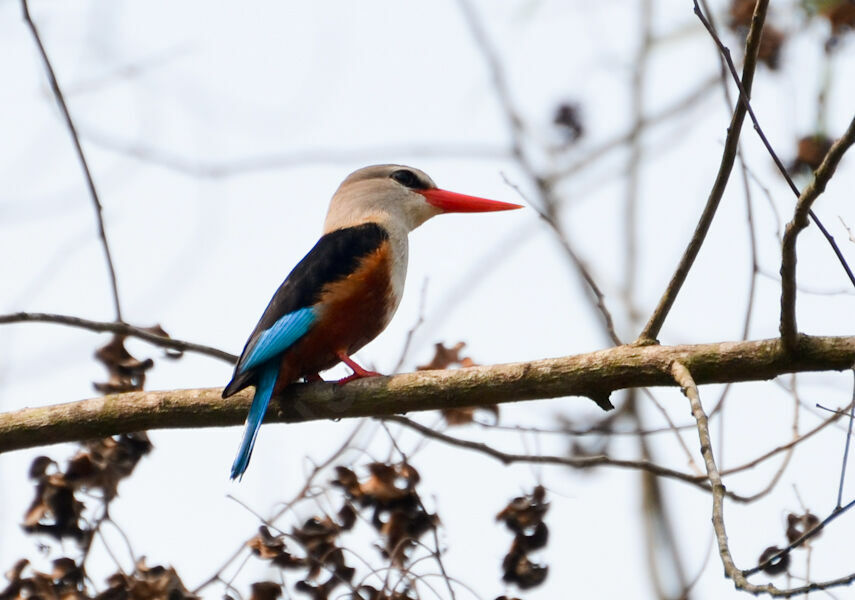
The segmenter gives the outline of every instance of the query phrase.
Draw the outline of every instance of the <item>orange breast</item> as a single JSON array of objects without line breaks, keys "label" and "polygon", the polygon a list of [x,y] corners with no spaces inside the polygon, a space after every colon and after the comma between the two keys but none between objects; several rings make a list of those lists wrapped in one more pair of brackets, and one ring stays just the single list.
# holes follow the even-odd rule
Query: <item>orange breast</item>
[{"label": "orange breast", "polygon": [[347,277],[324,286],[318,306],[318,318],[309,332],[283,355],[277,391],[299,378],[330,368],[339,362],[336,353],[342,351],[349,355],[354,353],[378,335],[388,325],[395,302],[390,279],[392,258],[388,241],[384,241],[375,251],[365,256],[355,271]]}]

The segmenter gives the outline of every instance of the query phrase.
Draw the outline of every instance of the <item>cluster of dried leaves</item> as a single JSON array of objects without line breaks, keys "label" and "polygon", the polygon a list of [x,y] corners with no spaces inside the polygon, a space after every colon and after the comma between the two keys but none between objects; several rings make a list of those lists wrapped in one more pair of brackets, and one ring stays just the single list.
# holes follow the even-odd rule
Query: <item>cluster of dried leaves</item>
[{"label": "cluster of dried leaves", "polygon": [[[436,343],[434,356],[429,363],[417,366],[416,370],[441,370],[453,368],[466,368],[478,365],[471,357],[461,357],[461,352],[466,344],[461,341],[450,347],[446,347],[443,343]],[[475,411],[485,411],[493,415],[496,423],[499,418],[499,408],[496,404],[487,406],[451,408],[447,408],[440,411],[444,419],[449,426],[462,425],[474,422]]]},{"label": "cluster of dried leaves", "polygon": [[157,566],[148,568],[142,560],[138,562],[132,575],[118,572],[108,578],[107,583],[108,587],[102,592],[95,594],[88,593],[84,568],[72,559],[65,557],[53,561],[53,567],[50,573],[41,572],[32,568],[26,559],[21,560],[5,575],[10,583],[0,594],[0,600],[155,600],[168,598],[170,600],[197,600],[198,597],[190,593],[183,584],[174,569]]},{"label": "cluster of dried leaves", "polygon": [[[144,560],[138,560],[132,573],[119,571],[107,578],[107,588],[97,593],[89,590],[90,579],[86,574],[85,561],[97,530],[108,517],[108,505],[118,494],[118,485],[125,478],[131,475],[141,458],[151,451],[152,446],[145,433],[135,433],[85,442],[63,469],[56,461],[46,456],[37,457],[31,464],[29,475],[35,482],[35,496],[24,517],[23,528],[28,534],[49,536],[59,540],[74,539],[81,547],[81,556],[77,559],[65,557],[54,560],[50,573],[37,570],[25,559],[20,559],[6,575],[9,583],[0,594],[0,600],[34,599],[49,600],[151,600],[165,598],[172,600],[196,599],[183,584],[174,569],[160,566],[147,567]],[[87,508],[84,499],[94,505]]]},{"label": "cluster of dried leaves", "polygon": [[550,505],[545,499],[546,493],[543,486],[537,485],[530,495],[516,497],[497,515],[496,519],[503,522],[514,534],[512,545],[502,564],[504,581],[515,584],[522,589],[528,589],[542,584],[548,574],[548,566],[537,564],[529,560],[528,553],[544,547],[548,540],[548,528],[542,520]]},{"label": "cluster of dried leaves", "polygon": [[[362,480],[350,468],[338,466],[332,484],[342,489],[345,497],[341,508],[334,518],[327,516],[311,518],[300,527],[293,528],[290,534],[272,535],[267,527],[261,527],[258,534],[247,543],[254,554],[281,569],[306,570],[302,579],[296,583],[295,589],[306,594],[314,600],[326,600],[338,586],[343,585],[350,588],[353,598],[368,600],[412,600],[408,590],[379,590],[371,586],[352,584],[355,569],[347,565],[339,539],[341,534],[352,529],[361,513],[379,533],[383,542],[380,552],[395,568],[403,570],[409,560],[411,551],[422,535],[437,525],[438,517],[427,512],[416,490],[419,479],[418,472],[405,461],[397,464],[375,463],[368,465],[369,475]],[[272,582],[263,582],[263,596],[260,590],[253,589],[253,598],[276,598],[267,594],[282,592],[280,584]],[[286,543],[286,539],[300,548],[299,554],[292,553]]]},{"label": "cluster of dried leaves", "polygon": [[99,496],[105,507],[116,496],[119,482],[130,475],[141,458],[151,450],[151,445],[145,433],[137,433],[85,442],[63,470],[54,460],[46,456],[39,456],[32,462],[29,475],[36,482],[35,496],[25,516],[23,526],[28,533],[47,534],[57,539],[73,538],[85,545],[89,544],[94,531],[93,527],[83,527],[81,522],[85,505],[79,497],[82,493]]},{"label": "cluster of dried leaves", "polygon": [[[820,519],[809,511],[806,511],[802,514],[789,513],[787,517],[786,536],[788,544],[793,544],[805,534],[818,527],[821,523]],[[790,565],[790,554],[787,553],[770,562],[763,569],[766,573],[774,575],[787,572]],[[783,550],[777,546],[769,546],[761,553],[758,563],[762,564],[770,560]],[[818,531],[812,535],[814,539],[822,533]]]},{"label": "cluster of dried leaves", "polygon": [[[260,527],[258,534],[249,541],[248,545],[254,554],[281,569],[307,569],[306,574],[295,586],[296,590],[306,593],[309,597],[320,600],[328,598],[335,588],[342,584],[349,586],[355,572],[353,568],[346,565],[342,548],[337,545],[339,535],[344,531],[351,528],[355,520],[344,514],[338,522],[329,517],[318,518],[314,517],[308,520],[300,527],[294,527],[290,535],[281,534],[276,536],[272,535],[267,527]],[[253,585],[253,598],[275,598],[282,594],[281,584],[273,582],[260,582]],[[304,554],[300,556],[290,553],[285,542],[286,536],[302,548]],[[322,575],[324,580],[320,581]]]}]

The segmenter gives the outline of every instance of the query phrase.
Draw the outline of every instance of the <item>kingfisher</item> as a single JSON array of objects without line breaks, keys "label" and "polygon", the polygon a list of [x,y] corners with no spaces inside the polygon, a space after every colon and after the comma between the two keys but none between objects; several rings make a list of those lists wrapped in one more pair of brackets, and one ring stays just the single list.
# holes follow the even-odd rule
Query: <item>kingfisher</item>
[{"label": "kingfisher", "polygon": [[255,393],[245,424],[245,431],[231,471],[231,479],[240,478],[246,470],[259,429],[272,396],[280,394],[286,386],[300,379],[310,382],[322,380],[319,373],[342,362],[352,370],[352,374],[338,381],[340,385],[355,379],[381,375],[358,365],[351,356],[383,331],[393,317],[402,297],[408,261],[408,233],[435,215],[453,212],[484,212],[517,209],[520,205],[465,195],[439,189],[431,178],[419,169],[401,165],[388,164],[364,167],[350,174],[341,184],[331,199],[321,237],[278,288],[245,345],[230,381],[221,394],[226,398],[251,385],[255,386]]}]

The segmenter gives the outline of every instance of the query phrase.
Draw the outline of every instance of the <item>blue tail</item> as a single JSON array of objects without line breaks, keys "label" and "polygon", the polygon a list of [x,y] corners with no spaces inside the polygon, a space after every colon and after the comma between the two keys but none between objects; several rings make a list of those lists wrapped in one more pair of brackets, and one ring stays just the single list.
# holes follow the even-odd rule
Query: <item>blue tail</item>
[{"label": "blue tail", "polygon": [[279,368],[278,361],[273,360],[260,368],[254,397],[246,421],[244,435],[237,455],[231,470],[231,479],[241,478],[247,468],[259,429],[265,415],[278,376]]}]

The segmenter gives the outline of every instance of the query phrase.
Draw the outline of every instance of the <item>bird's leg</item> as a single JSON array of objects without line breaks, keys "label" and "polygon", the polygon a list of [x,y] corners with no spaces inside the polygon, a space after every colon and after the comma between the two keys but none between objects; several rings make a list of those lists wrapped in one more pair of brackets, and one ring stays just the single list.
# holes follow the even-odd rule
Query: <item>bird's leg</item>
[{"label": "bird's leg", "polygon": [[351,381],[358,379],[370,377],[382,376],[382,374],[374,371],[367,370],[360,366],[343,351],[340,351],[335,354],[340,360],[353,370],[353,374],[352,374],[337,381],[340,386]]},{"label": "bird's leg", "polygon": [[304,379],[306,383],[322,382],[324,381],[321,376],[317,373],[312,373],[304,376]]}]

